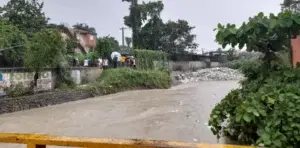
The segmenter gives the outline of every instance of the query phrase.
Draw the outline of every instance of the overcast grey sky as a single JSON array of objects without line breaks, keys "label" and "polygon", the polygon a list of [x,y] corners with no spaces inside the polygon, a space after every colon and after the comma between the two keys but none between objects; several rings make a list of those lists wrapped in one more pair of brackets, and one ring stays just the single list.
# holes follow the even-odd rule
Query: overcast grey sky
[{"label": "overcast grey sky", "polygon": [[[240,24],[251,16],[255,15],[259,12],[270,13],[278,13],[280,10],[280,3],[284,0],[163,0],[165,7],[162,16],[165,21],[170,20],[185,19],[192,25],[196,27],[193,32],[198,36],[196,41],[199,45],[199,49],[204,48],[210,50],[220,46],[214,42],[215,32],[212,31],[217,25],[219,23],[231,23]],[[129,4],[124,2],[122,4],[121,0],[44,0],[45,3],[44,10],[47,16],[51,18],[50,22],[57,23],[65,22],[71,25],[75,24],[77,22],[87,23],[91,26],[95,27],[99,36],[104,36],[109,35],[116,37],[121,44],[121,32],[119,28],[123,26],[123,16],[129,13],[128,8]],[[131,36],[130,30],[126,30],[125,36]],[[0,5],[2,5],[9,0],[0,0]]]}]

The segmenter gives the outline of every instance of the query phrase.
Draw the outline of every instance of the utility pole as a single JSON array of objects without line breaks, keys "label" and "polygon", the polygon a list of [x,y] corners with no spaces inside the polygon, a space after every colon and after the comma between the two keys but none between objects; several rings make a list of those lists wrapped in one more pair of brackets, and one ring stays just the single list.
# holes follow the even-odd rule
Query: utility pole
[{"label": "utility pole", "polygon": [[124,34],[124,30],[128,28],[122,27],[119,29],[122,30],[122,44],[123,48],[125,45],[124,41],[125,43]]}]

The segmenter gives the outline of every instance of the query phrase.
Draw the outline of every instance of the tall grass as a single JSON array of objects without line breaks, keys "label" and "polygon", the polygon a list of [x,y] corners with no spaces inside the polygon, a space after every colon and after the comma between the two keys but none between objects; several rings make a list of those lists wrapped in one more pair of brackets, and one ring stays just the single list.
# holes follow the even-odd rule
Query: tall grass
[{"label": "tall grass", "polygon": [[170,75],[168,71],[156,70],[138,70],[127,68],[120,68],[116,69],[112,69],[104,70],[99,79],[95,82],[89,85],[84,89],[87,89],[92,91],[95,93],[106,94],[110,94],[122,91],[137,89],[166,89],[171,87],[171,80]]}]

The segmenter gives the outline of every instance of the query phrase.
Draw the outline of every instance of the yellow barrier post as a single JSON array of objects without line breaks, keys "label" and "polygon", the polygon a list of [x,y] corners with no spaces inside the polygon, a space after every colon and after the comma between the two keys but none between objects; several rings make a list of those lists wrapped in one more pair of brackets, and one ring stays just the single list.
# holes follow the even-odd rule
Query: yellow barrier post
[{"label": "yellow barrier post", "polygon": [[92,148],[254,148],[252,147],[243,146],[227,145],[223,145],[195,143],[188,143],[169,141],[144,140],[139,140],[133,139],[129,140],[117,139],[105,139],[87,138],[65,137],[50,136],[46,135],[32,134],[18,134],[4,133],[0,133],[0,143],[8,143],[23,144],[27,144],[27,148],[46,148],[46,145],[59,146],[77,147]]}]

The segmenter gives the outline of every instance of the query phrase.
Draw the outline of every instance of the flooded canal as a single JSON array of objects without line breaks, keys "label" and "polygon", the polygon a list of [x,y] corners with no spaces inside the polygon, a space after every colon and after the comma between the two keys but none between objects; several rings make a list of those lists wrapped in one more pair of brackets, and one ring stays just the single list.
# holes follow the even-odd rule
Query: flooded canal
[{"label": "flooded canal", "polygon": [[[222,99],[230,90],[238,87],[237,81],[212,81],[208,82],[200,82],[192,84],[182,84],[167,90],[148,90],[124,92],[112,95],[104,96],[42,108],[8,114],[0,115],[0,132],[29,133],[36,133],[63,136],[90,137],[97,138],[115,138],[130,139],[132,138],[158,140],[168,140],[190,142],[218,143],[217,139],[211,132],[207,124],[210,112],[214,105]],[[6,145],[2,144],[0,147],[19,147],[19,145]],[[225,143],[221,139],[220,143]]]}]

